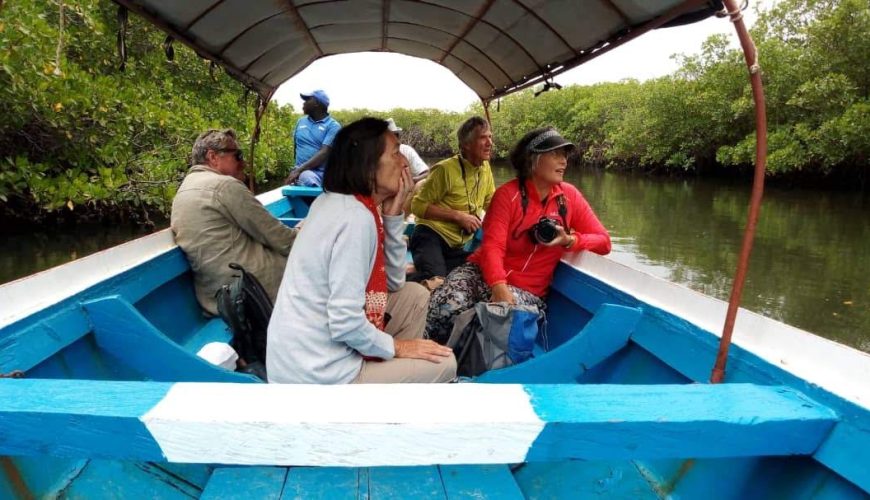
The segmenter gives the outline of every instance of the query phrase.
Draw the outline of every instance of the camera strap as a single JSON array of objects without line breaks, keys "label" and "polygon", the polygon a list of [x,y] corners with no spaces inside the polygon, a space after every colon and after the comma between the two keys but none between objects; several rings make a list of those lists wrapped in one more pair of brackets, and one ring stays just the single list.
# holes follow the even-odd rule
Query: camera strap
[{"label": "camera strap", "polygon": [[[520,177],[518,179],[518,184],[521,200],[522,215],[520,224],[514,231],[512,235],[514,239],[520,239],[519,229],[522,225],[522,222],[525,218],[527,211],[529,200],[524,178]],[[558,212],[562,221],[562,226],[569,235],[571,231],[567,223],[567,215],[568,211],[566,197],[561,193],[556,196],[556,202],[558,206]]]},{"label": "camera strap", "polygon": [[[567,229],[567,212],[568,214],[567,203],[564,194],[560,194],[556,196],[556,200],[558,207],[558,212],[562,221],[563,227]],[[529,201],[529,199],[525,184],[525,179],[519,177],[519,189],[521,198],[522,216],[525,218]]]},{"label": "camera strap", "polygon": [[556,197],[556,201],[558,206],[558,212],[562,220],[563,227],[567,232],[569,229],[566,218],[567,218],[567,205],[566,200],[564,194],[560,194]]}]

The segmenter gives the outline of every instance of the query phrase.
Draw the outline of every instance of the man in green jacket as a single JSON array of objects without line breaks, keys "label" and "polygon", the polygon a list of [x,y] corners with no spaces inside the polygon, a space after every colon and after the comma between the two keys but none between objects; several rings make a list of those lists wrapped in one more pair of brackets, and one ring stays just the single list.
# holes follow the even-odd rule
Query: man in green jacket
[{"label": "man in green jacket", "polygon": [[416,273],[410,278],[419,282],[434,277],[445,277],[451,270],[465,262],[468,255],[464,247],[481,226],[481,219],[491,200],[495,189],[494,181],[489,163],[493,144],[489,123],[483,117],[475,116],[465,121],[457,132],[460,154],[443,160],[432,167],[426,182],[412,201],[412,211],[416,217],[417,224],[408,246],[412,252]]},{"label": "man in green jacket", "polygon": [[298,231],[287,227],[270,214],[243,183],[245,163],[235,132],[231,129],[217,130],[211,129],[199,135],[192,149],[192,164],[173,201],[171,217],[171,228],[177,243],[185,253],[193,272],[197,300],[203,309],[212,316],[217,314],[215,292],[224,284],[228,283],[235,272],[227,266],[232,262],[238,263],[258,279],[274,302],[283,274],[289,252]]}]

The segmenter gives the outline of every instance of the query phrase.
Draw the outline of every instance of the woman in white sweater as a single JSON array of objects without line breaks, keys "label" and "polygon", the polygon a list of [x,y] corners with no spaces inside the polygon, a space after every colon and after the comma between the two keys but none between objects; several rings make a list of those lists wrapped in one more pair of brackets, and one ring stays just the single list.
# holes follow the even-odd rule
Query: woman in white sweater
[{"label": "woman in white sweater", "polygon": [[429,340],[422,339],[429,293],[416,283],[405,283],[405,255],[403,203],[413,190],[413,181],[395,135],[389,132],[387,121],[365,117],[343,128],[336,136],[324,174],[324,193],[315,200],[291,251],[268,330],[267,367],[269,382],[327,384],[413,382],[445,382],[454,379],[457,364],[451,350]]}]

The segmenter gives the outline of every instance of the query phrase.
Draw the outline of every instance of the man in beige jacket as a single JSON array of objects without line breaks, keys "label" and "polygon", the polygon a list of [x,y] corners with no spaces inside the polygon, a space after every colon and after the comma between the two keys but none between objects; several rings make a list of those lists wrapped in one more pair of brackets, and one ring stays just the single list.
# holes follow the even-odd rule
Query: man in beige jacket
[{"label": "man in beige jacket", "polygon": [[173,201],[171,217],[171,228],[177,243],[185,253],[192,269],[197,299],[202,308],[211,315],[217,315],[215,293],[224,284],[230,281],[234,272],[227,265],[232,262],[238,263],[259,280],[273,301],[275,300],[289,253],[298,230],[286,227],[268,212],[243,183],[245,163],[235,132],[231,129],[221,130],[211,129],[199,135],[192,149],[192,164]]}]

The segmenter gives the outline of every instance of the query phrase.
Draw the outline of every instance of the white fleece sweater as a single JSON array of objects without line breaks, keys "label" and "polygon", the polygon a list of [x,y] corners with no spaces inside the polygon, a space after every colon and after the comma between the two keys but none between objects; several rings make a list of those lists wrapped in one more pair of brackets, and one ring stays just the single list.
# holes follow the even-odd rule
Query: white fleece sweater
[{"label": "white fleece sweater", "polygon": [[[393,338],[372,325],[364,314],[365,291],[374,262],[377,245],[376,225],[369,210],[351,195],[324,193],[315,200],[291,251],[268,330],[267,367],[269,382],[288,383],[340,384],[352,382],[362,367],[362,355],[391,359],[394,355]],[[386,274],[389,291],[396,291],[404,285],[406,245],[403,239],[404,221],[402,216],[384,216]]]}]

